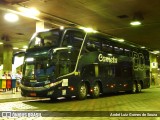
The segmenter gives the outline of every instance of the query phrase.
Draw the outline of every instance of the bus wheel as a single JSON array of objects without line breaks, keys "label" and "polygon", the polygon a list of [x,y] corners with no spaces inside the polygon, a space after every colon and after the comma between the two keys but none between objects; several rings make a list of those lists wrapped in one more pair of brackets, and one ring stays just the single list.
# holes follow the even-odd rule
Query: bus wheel
[{"label": "bus wheel", "polygon": [[93,91],[91,93],[91,97],[94,98],[98,98],[100,94],[100,87],[98,83],[96,82],[94,86],[93,87]]},{"label": "bus wheel", "polygon": [[87,87],[85,83],[81,83],[79,86],[78,91],[78,96],[77,94],[78,99],[82,100],[86,98],[87,97],[87,93],[88,91]]},{"label": "bus wheel", "polygon": [[137,86],[137,91],[138,93],[141,92],[142,87],[140,83],[138,83]]}]

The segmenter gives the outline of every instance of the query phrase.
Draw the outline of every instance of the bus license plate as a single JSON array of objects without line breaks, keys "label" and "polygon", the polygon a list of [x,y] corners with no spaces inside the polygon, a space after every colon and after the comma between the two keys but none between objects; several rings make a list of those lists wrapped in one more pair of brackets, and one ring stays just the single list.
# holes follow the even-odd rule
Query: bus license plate
[{"label": "bus license plate", "polygon": [[36,96],[36,93],[30,93],[30,96]]}]

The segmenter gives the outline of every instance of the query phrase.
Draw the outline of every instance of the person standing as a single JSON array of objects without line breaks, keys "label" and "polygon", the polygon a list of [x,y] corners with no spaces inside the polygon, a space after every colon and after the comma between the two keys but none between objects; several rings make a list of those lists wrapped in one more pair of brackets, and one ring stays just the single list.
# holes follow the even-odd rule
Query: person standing
[{"label": "person standing", "polygon": [[[3,77],[1,78],[6,80],[7,78],[7,73],[5,71],[2,76]],[[6,92],[6,88],[3,88],[3,91]]]},{"label": "person standing", "polygon": [[12,72],[8,72],[6,79],[7,79],[6,84],[9,84],[8,82],[10,81],[10,85],[6,85],[6,88],[8,91],[11,90],[11,82],[12,76],[11,78]]},{"label": "person standing", "polygon": [[16,76],[15,75],[16,79],[16,92],[18,92],[21,81],[22,77],[22,75],[21,71],[18,70]]}]

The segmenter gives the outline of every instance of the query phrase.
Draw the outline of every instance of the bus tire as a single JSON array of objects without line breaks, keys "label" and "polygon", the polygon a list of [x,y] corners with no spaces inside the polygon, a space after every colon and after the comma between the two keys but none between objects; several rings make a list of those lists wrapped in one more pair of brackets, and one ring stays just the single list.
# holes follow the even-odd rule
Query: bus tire
[{"label": "bus tire", "polygon": [[83,81],[81,84],[80,82],[78,89],[78,93],[77,98],[80,100],[86,99],[88,91],[87,86]]},{"label": "bus tire", "polygon": [[93,90],[90,95],[91,95],[92,98],[98,98],[100,94],[100,87],[98,83],[99,82],[96,82],[93,87]]},{"label": "bus tire", "polygon": [[135,81],[132,86],[132,89],[130,90],[128,90],[125,92],[133,94],[137,92],[137,85]]},{"label": "bus tire", "polygon": [[140,93],[142,89],[142,86],[139,82],[137,85],[137,93]]}]

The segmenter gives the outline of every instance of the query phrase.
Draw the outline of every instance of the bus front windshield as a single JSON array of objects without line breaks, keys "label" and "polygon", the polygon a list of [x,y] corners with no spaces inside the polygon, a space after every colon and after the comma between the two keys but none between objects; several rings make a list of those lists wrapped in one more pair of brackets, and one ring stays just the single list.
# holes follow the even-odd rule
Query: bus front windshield
[{"label": "bus front windshield", "polygon": [[29,48],[45,47],[54,46],[58,46],[59,43],[58,42],[60,38],[59,39],[60,34],[60,30],[58,29],[56,29],[54,30],[42,32],[40,32],[34,35],[31,39],[29,46]]},{"label": "bus front windshield", "polygon": [[43,78],[44,77],[49,76],[53,76],[55,71],[55,65],[51,64],[52,63],[48,64],[50,63],[46,61],[48,60],[44,60],[42,61],[41,61],[37,62],[39,61],[33,62],[26,62],[25,65],[25,69],[26,67],[25,71],[24,76],[26,76],[30,78],[31,79],[35,79],[39,80]]}]

